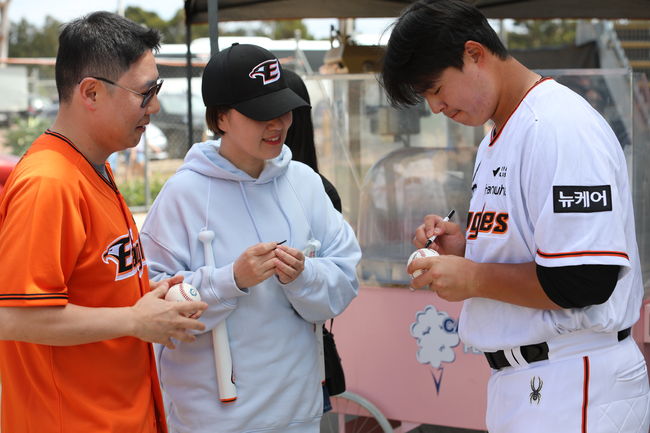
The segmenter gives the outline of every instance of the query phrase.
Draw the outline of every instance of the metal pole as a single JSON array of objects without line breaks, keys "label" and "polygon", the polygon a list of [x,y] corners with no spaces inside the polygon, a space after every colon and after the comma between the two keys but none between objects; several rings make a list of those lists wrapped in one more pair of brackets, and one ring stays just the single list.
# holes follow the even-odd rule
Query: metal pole
[{"label": "metal pole", "polygon": [[8,15],[8,11],[10,3],[10,0],[6,0],[4,1],[0,1],[0,67],[6,66],[6,60],[8,57],[8,48],[9,30],[10,24]]},{"label": "metal pole", "polygon": [[211,55],[215,54],[219,51],[218,40],[218,0],[208,0],[207,4],[208,6],[208,13],[209,33],[210,39]]},{"label": "metal pole", "polygon": [[[150,140],[146,130],[142,137],[143,142],[144,146],[144,168],[143,166],[144,174],[144,181],[145,209],[148,210],[150,206],[151,202],[151,193],[149,173],[150,144]],[[137,164],[137,147],[136,150],[136,159],[135,163]]]},{"label": "metal pole", "polygon": [[188,8],[188,2],[186,2],[185,15],[186,13],[186,45],[187,49],[186,54],[186,67],[187,89],[188,136],[188,141],[186,147],[186,153],[190,149],[193,143],[193,121],[192,98],[192,78],[193,74],[191,46],[192,37],[191,32],[191,25]]}]

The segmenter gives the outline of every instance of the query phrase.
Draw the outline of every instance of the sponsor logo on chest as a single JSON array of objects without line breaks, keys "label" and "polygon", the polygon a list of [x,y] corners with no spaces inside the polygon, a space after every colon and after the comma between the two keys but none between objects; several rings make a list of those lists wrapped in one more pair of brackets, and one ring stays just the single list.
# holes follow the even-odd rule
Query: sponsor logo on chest
[{"label": "sponsor logo on chest", "polygon": [[[485,185],[483,188],[484,195],[501,196],[505,197],[507,193],[506,185],[504,184],[508,171],[508,167],[505,165],[500,165],[495,168],[491,169],[491,176],[488,174],[484,175]],[[478,184],[473,182],[472,187],[472,195],[477,190]]]},{"label": "sponsor logo on chest", "polygon": [[507,166],[499,166],[492,170],[493,175],[494,177],[505,178],[507,175]]},{"label": "sponsor logo on chest", "polygon": [[506,196],[506,189],[505,185],[486,185],[485,188],[485,194],[488,195]]}]

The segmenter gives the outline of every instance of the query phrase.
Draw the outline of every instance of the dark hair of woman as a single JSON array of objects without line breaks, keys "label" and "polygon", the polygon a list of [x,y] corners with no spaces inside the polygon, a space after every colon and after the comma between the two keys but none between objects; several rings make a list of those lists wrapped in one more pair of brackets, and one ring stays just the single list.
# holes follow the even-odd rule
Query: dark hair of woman
[{"label": "dark hair of woman", "polygon": [[[293,110],[293,119],[292,124],[287,133],[285,143],[290,149],[292,153],[292,159],[303,163],[307,165],[320,175],[326,192],[335,208],[340,212],[342,211],[342,206],[340,197],[333,184],[321,174],[319,173],[317,159],[316,149],[314,139],[314,133],[313,124],[311,116],[311,106],[297,108]],[[299,75],[291,70],[283,69],[283,72],[287,86],[307,102],[311,104],[310,98],[305,83]]]},{"label": "dark hair of woman", "polygon": [[[293,118],[292,125],[289,129],[284,143],[290,148],[294,160],[302,162],[311,167],[315,171],[319,173],[314,138],[314,133],[311,115],[311,107],[307,106],[298,108],[293,110]],[[297,73],[287,69],[282,70],[287,86],[307,102],[311,103],[307,89],[303,81]]]}]

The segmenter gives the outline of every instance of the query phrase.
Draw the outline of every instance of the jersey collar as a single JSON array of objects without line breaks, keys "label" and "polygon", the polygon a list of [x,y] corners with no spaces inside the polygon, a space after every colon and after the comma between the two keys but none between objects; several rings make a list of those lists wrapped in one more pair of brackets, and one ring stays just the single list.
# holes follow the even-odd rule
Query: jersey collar
[{"label": "jersey collar", "polygon": [[45,134],[55,137],[63,141],[69,145],[73,149],[83,157],[93,170],[101,179],[105,183],[112,189],[117,192],[118,190],[113,178],[110,170],[106,170],[108,177],[103,176],[91,162],[86,157],[72,142],[72,141],[62,134],[48,129],[45,132]]},{"label": "jersey collar", "polygon": [[542,77],[537,81],[528,89],[506,120],[500,130],[497,131],[496,126],[492,128],[491,135],[491,139],[488,147],[492,147],[498,139],[508,122],[512,116],[517,110],[523,101],[530,92],[536,87],[540,84],[545,81],[552,80],[552,77]]}]

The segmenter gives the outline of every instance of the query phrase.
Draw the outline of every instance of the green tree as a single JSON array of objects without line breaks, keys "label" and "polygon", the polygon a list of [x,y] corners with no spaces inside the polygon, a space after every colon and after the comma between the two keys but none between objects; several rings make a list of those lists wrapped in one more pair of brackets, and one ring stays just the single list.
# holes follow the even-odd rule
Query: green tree
[{"label": "green tree", "polygon": [[260,36],[269,37],[269,30],[264,26],[259,26],[242,25],[232,28],[228,28],[224,26],[219,26],[219,36]]},{"label": "green tree", "polygon": [[[48,15],[45,19],[42,29],[36,26],[23,19],[17,23],[11,23],[9,37],[9,49],[8,53],[9,57],[39,57],[50,58],[55,57],[58,49],[58,37],[62,23]],[[39,66],[28,66],[30,76],[34,69],[38,70],[38,76],[44,79],[50,79],[54,77],[54,69],[50,66],[37,65]]]},{"label": "green tree", "polygon": [[9,37],[9,57],[55,57],[58,47],[58,37],[62,23],[54,18],[47,16],[42,29],[36,26],[23,19],[17,23],[11,23]]},{"label": "green tree", "polygon": [[31,40],[35,31],[35,27],[24,19],[17,23],[11,23],[9,35],[9,49],[8,53],[9,57],[28,57],[27,53],[30,49]]},{"label": "green tree", "polygon": [[270,29],[269,36],[273,39],[294,39],[296,30],[300,31],[300,35],[302,39],[314,39],[313,35],[310,34],[304,22],[298,19],[299,20],[282,20],[274,21],[269,25]]},{"label": "green tree", "polygon": [[[161,29],[163,36],[163,43],[184,43],[186,36],[185,14],[184,9],[180,8],[167,24],[166,30]],[[193,26],[192,31],[192,37],[203,37],[204,30],[198,27],[205,27],[205,35],[207,35],[207,26]]]},{"label": "green tree", "polygon": [[34,141],[50,126],[50,121],[43,118],[33,117],[29,117],[27,118],[19,118],[14,121],[7,133],[7,142],[11,148],[11,152],[13,155],[22,156],[32,143]]},{"label": "green tree", "polygon": [[163,33],[163,31],[167,29],[168,25],[168,22],[159,17],[157,13],[152,11],[147,11],[139,7],[130,6],[125,9],[125,17],[135,22],[143,25],[149,28],[156,29]]},{"label": "green tree", "polygon": [[[23,19],[16,23],[11,23],[9,39],[9,57],[55,57],[58,47],[58,37],[63,23],[47,15],[43,26],[39,27]],[[275,39],[294,39],[295,31],[299,29],[302,39],[314,39],[302,20],[282,20],[268,22],[261,24],[257,22],[243,23],[235,27],[223,25],[219,25],[219,34],[223,36],[265,36]],[[155,12],[145,10],[139,7],[129,6],[125,11],[125,16],[133,21],[161,31],[163,43],[184,43],[186,38],[185,13],[183,8],[179,8],[175,15],[168,21],[164,20]],[[191,29],[192,39],[209,36],[209,28],[207,24],[194,24]],[[44,71],[47,77],[53,74]]]},{"label": "green tree", "polygon": [[[163,20],[154,12],[146,11],[139,7],[128,7],[125,12],[126,17],[138,23],[157,30],[162,34],[162,42],[171,44],[181,43],[185,42],[185,34],[186,30],[185,21],[185,13],[183,8],[179,8],[174,16],[168,21]],[[208,36],[208,25],[192,25],[192,38]]]},{"label": "green tree", "polygon": [[[168,21],[164,21],[154,12],[149,12],[137,7],[128,7],[125,12],[126,17],[136,22],[151,28],[154,28],[161,32],[163,43],[174,44],[185,43],[186,39],[186,35],[185,12],[183,8],[179,8],[173,17]],[[191,35],[192,39],[209,36],[209,28],[208,24],[193,24],[191,28]],[[222,30],[223,26],[220,26],[219,35],[231,35],[229,34],[242,35],[246,33],[244,29],[233,32],[227,32]]]},{"label": "green tree", "polygon": [[514,21],[514,30],[507,33],[508,48],[513,49],[544,48],[572,45],[575,45],[576,27],[576,22],[572,20],[536,20]]}]

